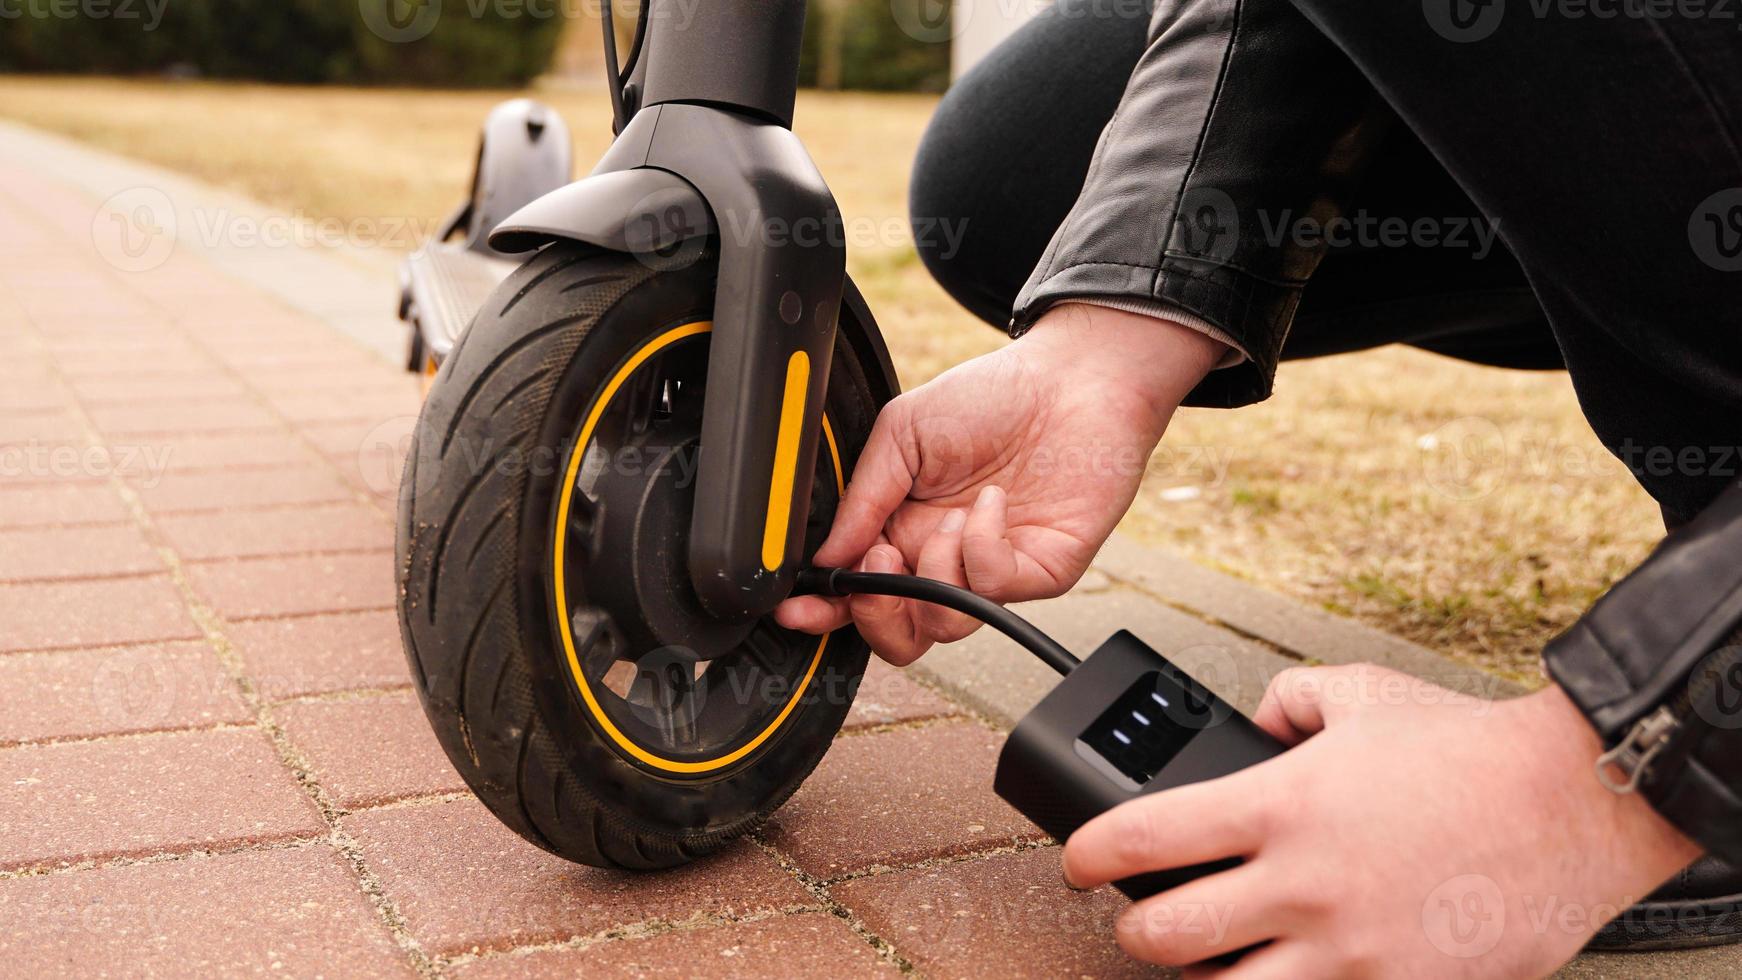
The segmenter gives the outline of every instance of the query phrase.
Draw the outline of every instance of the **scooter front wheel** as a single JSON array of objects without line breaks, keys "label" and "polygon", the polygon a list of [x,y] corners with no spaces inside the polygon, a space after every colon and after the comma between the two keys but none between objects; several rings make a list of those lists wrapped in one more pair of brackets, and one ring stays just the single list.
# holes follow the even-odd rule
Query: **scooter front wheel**
[{"label": "scooter front wheel", "polygon": [[[526,840],[571,860],[600,867],[655,868],[684,863],[748,831],[786,799],[815,767],[842,724],[867,662],[868,647],[850,627],[821,637],[784,630],[771,620],[722,624],[703,611],[688,581],[686,535],[695,500],[694,478],[711,324],[714,263],[706,258],[682,269],[657,269],[634,258],[557,245],[544,250],[499,286],[443,366],[420,417],[401,486],[397,567],[403,640],[426,714],[450,760],[483,803]],[[806,537],[807,553],[820,545],[879,406],[869,368],[843,336],[833,356]]]}]

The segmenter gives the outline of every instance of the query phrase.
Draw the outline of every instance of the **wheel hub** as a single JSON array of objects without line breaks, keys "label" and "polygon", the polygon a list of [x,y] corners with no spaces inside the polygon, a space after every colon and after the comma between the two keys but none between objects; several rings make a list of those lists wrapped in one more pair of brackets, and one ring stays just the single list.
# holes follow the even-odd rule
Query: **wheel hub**
[{"label": "wheel hub", "polygon": [[601,502],[599,550],[594,555],[599,567],[594,575],[600,605],[607,609],[632,643],[641,648],[665,648],[671,657],[693,661],[712,660],[734,649],[751,631],[755,622],[726,623],[704,611],[689,579],[687,553],[688,530],[695,502],[694,483],[700,437],[679,431],[674,424],[647,441],[621,449],[599,477],[598,498]]}]

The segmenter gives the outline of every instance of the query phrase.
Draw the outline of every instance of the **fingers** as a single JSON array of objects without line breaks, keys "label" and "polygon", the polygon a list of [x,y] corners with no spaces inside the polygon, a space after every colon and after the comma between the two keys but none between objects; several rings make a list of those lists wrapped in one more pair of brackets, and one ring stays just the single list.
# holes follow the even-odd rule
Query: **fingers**
[{"label": "fingers", "polygon": [[[932,645],[930,640],[918,634],[907,601],[893,597],[861,594],[850,597],[849,605],[855,624],[863,637],[875,652],[893,665],[904,666],[918,659]],[[874,546],[866,554],[859,567],[860,571],[904,574],[906,569],[899,552],[886,542]]]},{"label": "fingers", "polygon": [[1272,679],[1253,718],[1255,724],[1286,745],[1295,745],[1326,727],[1321,698],[1320,671],[1325,668],[1290,668],[1279,673]]},{"label": "fingers", "polygon": [[855,466],[853,479],[839,505],[829,536],[812,559],[819,567],[848,567],[859,561],[878,540],[889,517],[906,498],[913,485],[916,462],[910,459],[904,448],[911,428],[898,399],[882,411]]},{"label": "fingers", "polygon": [[[1029,599],[1051,599],[1073,585],[1083,569],[1062,579],[1035,555],[1057,554],[1062,535],[1037,526],[1010,532],[1009,498],[1001,486],[987,486],[977,496],[962,535],[962,565],[971,589],[994,602],[1023,602]],[[1019,548],[1018,536],[1026,539]]]},{"label": "fingers", "polygon": [[1116,940],[1129,955],[1143,961],[1172,966],[1183,966],[1232,953],[1282,935],[1288,924],[1274,910],[1276,903],[1264,884],[1272,876],[1248,864],[1198,879],[1133,904],[1122,913],[1116,925]]},{"label": "fingers", "polygon": [[781,627],[819,635],[837,629],[852,621],[852,616],[846,599],[811,595],[788,598],[774,609],[774,618]]},{"label": "fingers", "polygon": [[1330,667],[1293,668],[1279,673],[1271,682],[1253,719],[1260,727],[1286,744],[1295,744],[1361,710],[1403,703],[1445,703],[1475,700],[1388,668],[1365,663]]},{"label": "fingers", "polygon": [[[963,538],[967,513],[959,509],[947,512],[922,547],[914,571],[918,576],[964,587],[969,585],[963,570]],[[911,609],[918,631],[933,642],[953,642],[969,635],[980,627],[980,623],[968,615],[932,603],[912,602]]]},{"label": "fingers", "polygon": [[1254,776],[1263,767],[1138,798],[1114,808],[1083,825],[1067,840],[1062,863],[1066,881],[1076,888],[1091,888],[1143,872],[1178,868],[1234,856],[1247,856],[1255,851],[1264,838],[1265,814],[1261,801],[1268,795],[1255,788]]},{"label": "fingers", "polygon": [[1008,520],[1006,495],[1001,487],[987,486],[980,491],[967,518],[961,545],[962,558],[967,584],[973,591],[996,601],[1002,601],[1015,587],[1019,567],[1017,553],[1007,536]]},{"label": "fingers", "polygon": [[1326,964],[1312,947],[1298,940],[1285,940],[1275,942],[1245,954],[1228,967],[1199,966],[1186,969],[1181,974],[1182,980],[1283,980],[1326,974]]}]

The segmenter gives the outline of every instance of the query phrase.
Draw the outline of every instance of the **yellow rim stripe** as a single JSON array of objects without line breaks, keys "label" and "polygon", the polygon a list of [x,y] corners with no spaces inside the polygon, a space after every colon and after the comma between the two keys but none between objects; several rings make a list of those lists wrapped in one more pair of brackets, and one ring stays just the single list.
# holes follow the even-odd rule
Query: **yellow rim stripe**
[{"label": "yellow rim stripe", "polygon": [[[651,753],[624,734],[611,720],[591,690],[580,665],[569,620],[564,569],[566,534],[572,496],[585,449],[603,412],[627,378],[649,358],[677,341],[712,331],[712,321],[701,321],[680,326],[660,335],[638,351],[612,376],[587,416],[566,468],[565,481],[558,503],[553,553],[555,594],[561,639],[572,675],[588,709],[607,735],[631,756],[650,766],[675,773],[696,774],[727,766],[753,751],[779,728],[794,709],[813,678],[826,650],[829,634],[822,635],[804,677],[776,718],[761,732],[740,748],[716,759],[694,762],[672,760]],[[845,481],[840,455],[826,415],[822,423],[831,453],[838,491],[844,492]],[[808,358],[802,369],[806,379],[798,385],[801,405],[808,376]],[[791,400],[793,365],[789,365],[786,399]],[[787,412],[783,411],[781,440],[785,438]],[[792,476],[787,479],[787,495],[791,494]]]},{"label": "yellow rim stripe", "polygon": [[773,572],[783,563],[791,511],[801,430],[810,371],[808,355],[802,350],[791,354],[787,370],[768,499],[762,550],[763,566]]}]

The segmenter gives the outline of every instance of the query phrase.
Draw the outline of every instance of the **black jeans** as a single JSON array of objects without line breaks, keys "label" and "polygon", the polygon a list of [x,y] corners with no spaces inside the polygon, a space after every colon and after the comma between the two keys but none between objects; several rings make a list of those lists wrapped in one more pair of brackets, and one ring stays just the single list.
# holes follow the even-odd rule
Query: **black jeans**
[{"label": "black jeans", "polygon": [[[1304,74],[1254,58],[1226,60],[1246,90],[1274,91],[1276,101],[1328,98],[1365,100],[1392,122],[1360,154],[1352,193],[1321,210],[1276,209],[1240,224],[1240,234],[1299,245],[1303,236],[1323,244],[1276,341],[1284,360],[1404,343],[1467,360],[1512,368],[1567,368],[1592,428],[1678,523],[1690,519],[1742,473],[1742,247],[1742,27],[1721,4],[1665,10],[1660,1],[1597,0],[1584,16],[1559,0],[1426,0],[1275,0],[1178,0],[1175,7],[1224,2],[1227,17],[1247,17],[1262,4],[1268,21],[1328,39],[1337,66]],[[1060,0],[961,80],[944,99],[920,149],[909,202],[919,230],[929,218],[967,222],[959,248],[920,234],[921,257],[946,290],[982,319],[1003,327],[1016,296],[1076,201],[1102,134],[1153,39],[1148,5],[1130,0]],[[1228,83],[1211,72],[1170,83],[1214,87]],[[1117,139],[1141,138],[1127,119]]]}]

